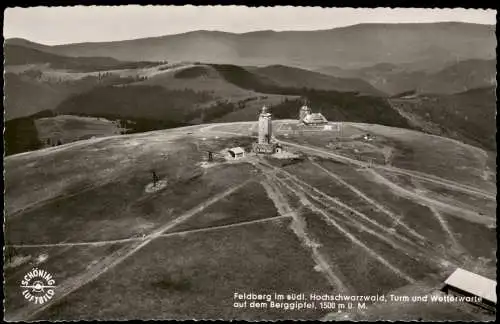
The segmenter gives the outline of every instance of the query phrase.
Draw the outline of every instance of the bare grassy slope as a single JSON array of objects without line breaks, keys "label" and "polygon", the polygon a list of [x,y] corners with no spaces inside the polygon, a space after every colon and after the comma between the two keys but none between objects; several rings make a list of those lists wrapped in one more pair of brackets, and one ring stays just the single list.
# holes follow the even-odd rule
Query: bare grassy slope
[{"label": "bare grassy slope", "polygon": [[58,115],[60,116],[40,118],[35,120],[35,125],[37,129],[38,136],[41,142],[49,146],[58,140],[62,143],[68,143],[84,139],[88,139],[92,137],[102,137],[120,134],[126,131],[126,129],[121,128],[119,123],[115,121],[111,121],[103,118],[87,117],[67,115]]},{"label": "bare grassy slope", "polygon": [[433,94],[425,95],[419,95],[412,98],[394,98],[389,100],[390,104],[402,115],[405,116],[411,125],[432,134],[449,137],[492,151],[496,151],[496,94],[495,87],[487,87],[483,88],[473,89],[465,92],[447,95],[437,95]]},{"label": "bare grassy slope", "polygon": [[[331,311],[319,308],[286,312],[274,309],[233,308],[234,291],[261,293],[323,293],[355,295],[386,294],[399,288],[425,281],[437,285],[458,266],[488,276],[496,269],[495,207],[494,190],[478,180],[485,158],[478,149],[446,139],[431,138],[436,151],[454,145],[459,155],[429,153],[417,148],[431,139],[429,135],[417,135],[407,130],[347,123],[341,132],[316,130],[299,140],[285,126],[296,125],[291,121],[275,121],[275,135],[291,150],[303,156],[282,167],[269,158],[250,156],[238,161],[227,161],[218,153],[212,163],[204,163],[208,151],[217,152],[233,146],[251,147],[256,122],[201,125],[139,134],[93,139],[6,157],[6,219],[5,236],[7,248],[6,295],[6,319],[11,320],[111,319],[152,318],[186,318],[269,319],[320,319]],[[27,304],[19,292],[19,279],[34,265],[52,272],[57,282],[56,296],[44,305]],[[383,155],[384,147],[391,147],[394,157],[386,165],[376,159],[374,168],[363,168],[364,156]],[[152,169],[167,186],[149,192]],[[434,172],[452,164],[458,167],[438,175],[448,178],[439,180]],[[359,137],[368,131],[376,138],[367,146]],[[451,316],[429,307],[428,317]],[[329,144],[336,136],[343,149],[335,149]],[[474,313],[466,312],[464,318],[476,318]],[[482,238],[470,245],[473,236]],[[395,144],[394,135],[402,140]],[[410,171],[401,174],[403,166]],[[367,302],[368,312],[374,306]],[[40,262],[39,255],[48,257]]]},{"label": "bare grassy slope", "polygon": [[72,94],[89,89],[89,86],[79,82],[63,84],[61,83],[45,82],[26,75],[19,75],[12,73],[6,73],[4,77],[5,81],[4,93],[5,93],[4,103],[5,107],[5,119],[9,120],[34,114],[44,110],[54,109],[58,105],[66,98]]},{"label": "bare grassy slope", "polygon": [[483,88],[493,86],[496,84],[496,59],[490,60],[467,60],[448,66],[426,78],[418,85],[417,90],[420,93],[435,93],[450,94],[463,92],[479,88]]}]

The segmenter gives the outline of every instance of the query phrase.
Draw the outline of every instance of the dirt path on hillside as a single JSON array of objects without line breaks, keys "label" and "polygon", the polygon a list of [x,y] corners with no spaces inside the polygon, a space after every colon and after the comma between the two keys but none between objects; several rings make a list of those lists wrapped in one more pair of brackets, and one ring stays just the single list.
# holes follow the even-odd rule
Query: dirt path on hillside
[{"label": "dirt path on hillside", "polygon": [[333,216],[324,210],[318,207],[309,200],[304,192],[297,188],[294,188],[293,186],[282,181],[283,185],[287,186],[289,190],[295,193],[299,198],[302,204],[308,208],[315,213],[321,216],[325,220],[327,224],[334,226],[337,230],[345,236],[352,242],[360,247],[366,251],[368,255],[369,255],[395,273],[409,282],[414,282],[414,279],[409,276],[398,269],[390,263],[384,258],[359,240],[350,232],[336,221]]},{"label": "dirt path on hillside", "polygon": [[496,220],[497,219],[481,215],[477,212],[468,210],[460,207],[454,206],[429,198],[425,196],[408,190],[384,177],[372,169],[367,169],[366,171],[375,182],[382,184],[389,188],[395,194],[405,198],[408,198],[420,204],[426,205],[430,205],[437,209],[448,213],[453,216],[462,218],[472,222],[482,224],[488,226],[496,225]]},{"label": "dirt path on hillside", "polygon": [[405,224],[400,221],[400,225],[405,228],[408,232],[414,236],[417,240],[413,239],[409,239],[402,236],[398,234],[389,228],[383,225],[372,219],[367,215],[359,211],[355,208],[340,200],[327,194],[293,175],[283,170],[283,174],[289,179],[291,180],[304,191],[305,191],[310,195],[316,197],[320,200],[323,198],[327,200],[337,208],[343,209],[378,228],[380,230],[386,232],[386,234],[396,237],[401,240],[413,245],[418,244],[414,242],[419,242],[419,243],[427,241],[425,237],[415,231]]},{"label": "dirt path on hillside", "polygon": [[58,195],[54,197],[37,201],[34,202],[22,208],[10,213],[6,214],[6,218],[8,217],[9,219],[31,211],[48,205],[59,201],[73,197],[92,190],[105,185],[113,181],[115,179],[109,179],[105,181],[98,181],[92,184],[86,186],[75,192],[71,193]]},{"label": "dirt path on hillside", "polygon": [[384,206],[377,202],[373,199],[369,197],[355,186],[351,185],[345,181],[339,176],[315,162],[311,160],[311,163],[323,171],[329,176],[349,189],[363,199],[380,211],[387,215],[387,216],[393,220],[393,224],[392,229],[394,229],[398,226],[404,227],[407,231],[418,239],[423,239],[424,237],[412,229],[406,224],[401,221],[402,216],[396,215]]},{"label": "dirt path on hillside", "polygon": [[[417,179],[434,183],[446,187],[473,195],[482,197],[496,201],[496,195],[489,193],[477,188],[469,186],[449,180],[437,177],[437,176],[422,173],[422,172],[406,170],[391,166],[384,166],[373,163],[371,168],[378,168],[392,173],[408,175]],[[367,162],[361,161],[325,150],[307,145],[303,145],[291,142],[279,140],[280,143],[299,148],[305,151],[310,151],[321,154],[339,161],[355,165],[361,167],[368,167],[369,165]]]},{"label": "dirt path on hillside", "polygon": [[[375,203],[374,206],[388,215],[391,215],[394,220],[393,228],[396,226],[401,226],[415,238],[411,239],[399,235],[395,237],[411,246],[411,251],[406,250],[405,253],[410,253],[416,259],[422,258],[427,259],[440,266],[446,267],[456,265],[456,263],[437,253],[431,257],[429,254],[429,243],[427,239],[404,223],[402,222],[401,217],[396,215],[380,204],[369,197],[361,191],[353,186],[349,189],[351,189],[366,201]],[[465,193],[476,196],[484,197],[496,201],[496,196],[492,194],[485,192],[480,189],[461,184],[456,182],[423,173],[401,169],[396,167],[379,165],[372,165],[372,168],[379,168],[393,173],[406,175],[424,181],[430,182]],[[340,207],[340,209],[344,208],[380,229],[389,235],[398,235],[384,226],[372,220],[367,216],[344,203],[334,198],[327,195],[316,188],[302,182],[302,185],[306,185],[305,191],[309,194],[315,194],[323,197],[333,202],[337,209]],[[306,152],[311,152],[315,155],[321,155],[364,168],[368,166],[366,162],[339,155],[322,149],[310,146],[297,144],[292,142],[278,140],[280,143],[301,149]],[[298,185],[301,185],[300,180],[289,174],[287,176],[295,181],[299,180]],[[219,125],[214,125],[209,127],[205,131],[214,131],[212,128]],[[227,134],[241,136],[242,134],[227,132],[223,132]],[[471,216],[476,216],[475,212],[470,215],[470,211],[464,211]],[[446,204],[441,204],[441,206],[446,208]],[[418,244],[424,241],[424,245]],[[372,231],[373,234],[378,231]],[[391,244],[394,248],[396,245]]]},{"label": "dirt path on hillside", "polygon": [[[262,163],[252,163],[266,176],[262,184],[268,196],[273,202],[280,216],[232,224],[170,233],[165,232],[186,221],[206,208],[238,190],[254,179],[249,180],[237,186],[232,187],[218,194],[153,231],[145,237],[93,242],[84,242],[31,245],[14,245],[15,247],[86,246],[121,243],[126,245],[109,255],[104,257],[86,271],[66,280],[57,287],[56,295],[49,303],[41,305],[30,304],[7,317],[8,321],[28,320],[83,286],[89,283],[116,266],[157,238],[196,233],[267,222],[279,219],[292,218],[291,228],[300,242],[310,253],[312,259],[333,288],[338,289],[340,293],[356,294],[339,269],[328,262],[328,257],[321,252],[321,244],[308,232],[305,218],[291,206],[285,193],[293,193],[305,208],[309,209],[353,243],[358,246],[370,256],[400,277],[410,282],[414,282],[413,278],[399,269],[358,238],[350,226],[354,226],[367,233],[402,251],[414,260],[425,259],[439,264],[442,260],[436,251],[429,251],[428,239],[423,236],[404,223],[400,217],[356,187],[348,183],[334,173],[313,162],[333,179],[340,183],[393,220],[392,228],[382,225],[346,202],[331,196],[283,169]],[[429,175],[380,165],[376,165],[367,171],[375,181],[388,187],[396,194],[428,206],[437,218],[441,221],[439,210],[459,213],[465,219],[485,224],[492,221],[490,217],[483,217],[472,211],[443,203],[403,188],[376,172],[377,168],[390,172],[408,175],[419,180],[433,182],[446,187],[473,195],[486,197],[490,200],[493,196],[478,189]],[[283,141],[278,141],[284,144],[297,147],[303,150],[366,168],[367,163],[346,157],[317,148]],[[200,128],[200,132],[209,132],[240,136],[244,134],[212,130],[216,125]],[[393,231],[395,226],[405,228],[405,235]],[[67,198],[80,192],[56,199]]]},{"label": "dirt path on hillside", "polygon": [[[440,251],[433,251],[432,245],[424,238],[425,243],[415,238],[409,239],[399,234],[393,232],[386,227],[372,220],[367,216],[344,203],[309,185],[283,169],[275,167],[263,162],[266,171],[273,176],[277,183],[298,197],[303,206],[305,206],[321,216],[334,227],[340,226],[344,235],[350,239],[353,238],[358,241],[353,243],[359,246],[367,251],[374,258],[399,276],[410,282],[414,280],[412,277],[406,274],[390,263],[382,256],[360,241],[352,232],[348,230],[348,226],[356,226],[361,230],[377,238],[405,254],[410,258],[419,262],[426,260],[431,263],[442,269],[457,266],[455,260],[450,260],[448,256],[441,255]],[[367,221],[371,225],[375,226],[378,229],[375,230],[362,224],[361,220]],[[316,244],[318,249],[322,246],[319,242],[309,238],[312,244]],[[302,228],[306,234],[306,224],[304,219],[302,219]],[[357,214],[348,214],[349,211],[357,212]],[[336,270],[337,276],[341,276],[340,271]],[[333,216],[339,213],[342,217]],[[352,216],[360,216],[359,220]],[[348,285],[346,280],[344,280],[344,285]],[[329,211],[334,211],[334,215]],[[320,260],[316,263],[321,264]],[[332,220],[335,224],[331,224]],[[327,260],[323,258],[324,262]]]},{"label": "dirt path on hillside", "polygon": [[[141,242],[146,240],[147,236],[145,237],[135,237],[123,239],[88,242],[67,242],[48,244],[36,244],[6,245],[6,247],[21,248],[35,248],[58,247],[90,246],[99,246],[111,244],[120,244],[132,242]],[[291,217],[291,214],[281,214],[283,215],[254,220],[250,221],[240,222],[225,225],[215,226],[183,231],[167,233],[156,236],[155,238],[177,236],[201,232],[205,232],[237,227],[261,223],[279,219]]]},{"label": "dirt path on hillside", "polygon": [[326,278],[332,288],[336,289],[334,293],[350,294],[354,294],[355,290],[346,283],[347,281],[338,269],[328,263],[326,258],[320,251],[321,244],[312,239],[307,232],[305,221],[300,215],[300,213],[292,208],[279,187],[275,174],[276,171],[274,167],[261,163],[253,164],[266,176],[266,180],[262,183],[269,197],[275,205],[279,213],[291,214],[293,219],[291,226],[293,232],[304,247],[309,250],[316,266]]},{"label": "dirt path on hillside", "polygon": [[[418,239],[416,237],[408,238],[391,230],[391,229],[371,219],[366,215],[358,211],[354,208],[346,204],[299,179],[283,169],[274,167],[266,163],[261,163],[265,165],[268,172],[272,170],[276,181],[287,188],[290,192],[295,194],[303,205],[312,208],[317,213],[334,221],[338,225],[342,227],[345,235],[355,236],[345,228],[341,226],[339,222],[343,223],[347,226],[355,225],[360,229],[381,240],[415,260],[426,260],[440,267],[457,266],[455,261],[449,259],[448,256],[441,255],[440,251],[433,251],[436,253],[428,253],[433,250],[432,245],[425,237]],[[405,224],[401,223],[416,235],[421,236]],[[337,214],[343,215],[341,218],[337,217],[330,213],[330,210]],[[361,224],[364,220],[374,228]],[[386,265],[390,265],[397,274],[398,269],[388,263]],[[405,279],[411,279],[408,275]],[[358,219],[352,216],[358,216]],[[379,259],[380,262],[385,262]]]},{"label": "dirt path on hillside", "polygon": [[[463,253],[465,252],[465,250],[462,245],[458,242],[455,236],[455,235],[448,225],[447,221],[446,220],[438,210],[431,204],[427,204],[426,206],[430,209],[434,217],[437,219],[441,226],[443,230],[447,235],[450,242],[454,248]],[[416,189],[421,191],[426,193],[426,189],[417,181],[413,179],[412,178],[412,182]]]},{"label": "dirt path on hillside", "polygon": [[[426,181],[459,191],[469,194],[485,198],[496,201],[496,193],[494,194],[475,187],[470,186],[450,180],[441,178],[436,176],[416,171],[403,169],[392,166],[387,166],[375,164],[371,164],[373,168],[379,168],[386,171],[410,176],[421,180]],[[361,161],[326,150],[308,145],[299,144],[292,142],[280,140],[277,140],[278,143],[295,147],[302,149],[302,150],[322,154],[340,161],[356,165],[360,167],[367,167],[368,163]],[[200,132],[209,132],[225,134],[236,136],[242,136],[247,134],[215,130],[212,128],[224,125],[224,123],[219,124],[213,124],[199,129]],[[252,122],[247,122],[245,123],[238,123],[241,124],[248,124]]]},{"label": "dirt path on hillside", "polygon": [[122,262],[150,243],[154,239],[159,237],[168,230],[185,221],[222,199],[240,189],[252,180],[248,180],[238,185],[230,188],[218,194],[194,208],[184,213],[178,217],[155,230],[151,233],[142,241],[129,245],[125,246],[102,259],[86,271],[66,280],[57,286],[57,291],[53,298],[48,302],[42,305],[30,304],[11,315],[5,317],[7,321],[17,321],[28,320],[57,302],[84,285],[98,278],[98,277]]}]

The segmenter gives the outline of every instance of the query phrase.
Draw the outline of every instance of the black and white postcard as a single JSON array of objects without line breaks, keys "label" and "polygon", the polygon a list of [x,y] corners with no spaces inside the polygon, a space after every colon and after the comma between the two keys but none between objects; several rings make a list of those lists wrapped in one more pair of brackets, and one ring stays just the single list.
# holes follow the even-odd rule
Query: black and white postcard
[{"label": "black and white postcard", "polygon": [[496,190],[496,9],[451,9],[204,6],[122,6],[12,7],[4,10],[4,317],[5,321],[116,320],[314,320],[493,321],[496,317]]}]

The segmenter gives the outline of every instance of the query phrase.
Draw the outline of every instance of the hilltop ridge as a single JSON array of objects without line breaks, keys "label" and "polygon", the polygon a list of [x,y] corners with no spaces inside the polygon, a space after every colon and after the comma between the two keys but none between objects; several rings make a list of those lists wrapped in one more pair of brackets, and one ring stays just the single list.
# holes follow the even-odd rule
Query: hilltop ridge
[{"label": "hilltop ridge", "polygon": [[[437,66],[459,57],[463,59],[491,59],[495,57],[495,26],[452,22],[448,23],[403,24],[361,24],[325,30],[311,31],[258,31],[240,34],[212,31],[194,31],[181,34],[108,42],[83,43],[49,46],[31,43],[31,46],[43,46],[44,50],[57,54],[71,56],[106,56],[127,61],[154,61],[158,60],[181,61],[198,61],[244,65],[269,65],[278,63],[291,66],[315,67],[328,66],[359,67],[368,66],[387,61],[389,53],[392,63],[410,63],[417,68]],[[7,45],[12,40],[6,40]]]}]

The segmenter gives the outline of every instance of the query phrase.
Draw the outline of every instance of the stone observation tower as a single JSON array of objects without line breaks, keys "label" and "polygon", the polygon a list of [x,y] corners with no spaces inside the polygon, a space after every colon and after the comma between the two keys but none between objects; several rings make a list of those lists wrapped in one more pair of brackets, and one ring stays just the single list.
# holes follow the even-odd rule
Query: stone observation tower
[{"label": "stone observation tower", "polygon": [[258,143],[261,144],[269,144],[271,139],[272,133],[272,115],[268,112],[268,108],[265,106],[263,106],[262,110],[259,116],[258,125]]},{"label": "stone observation tower", "polygon": [[276,143],[272,143],[272,116],[269,112],[267,107],[264,105],[259,116],[258,123],[258,142],[253,144],[253,152],[261,154],[273,154],[276,147]]}]

